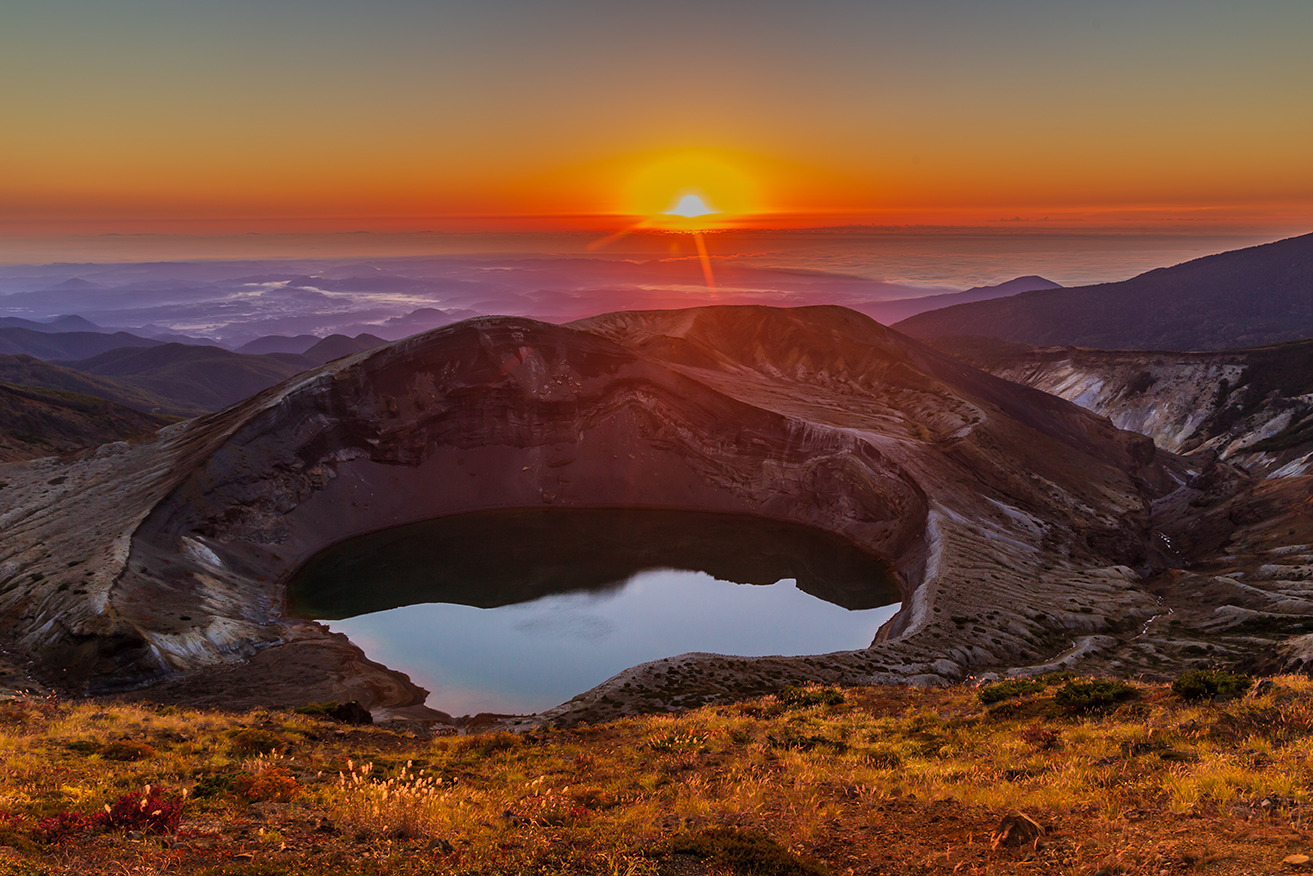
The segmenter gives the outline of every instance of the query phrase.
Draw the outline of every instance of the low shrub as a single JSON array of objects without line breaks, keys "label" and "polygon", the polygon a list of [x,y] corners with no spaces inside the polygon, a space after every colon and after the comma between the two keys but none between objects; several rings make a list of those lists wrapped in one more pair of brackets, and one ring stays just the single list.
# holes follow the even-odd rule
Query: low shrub
[{"label": "low shrub", "polygon": [[1040,679],[1019,679],[1006,680],[995,683],[985,685],[978,690],[976,695],[978,700],[984,705],[988,705],[1030,693],[1042,691],[1047,687],[1047,683]]},{"label": "low shrub", "polygon": [[782,750],[811,751],[823,747],[828,748],[839,754],[849,748],[845,742],[829,738],[821,734],[812,734],[800,733],[792,728],[785,727],[778,736],[768,733],[765,740],[772,748]]},{"label": "low shrub", "polygon": [[146,785],[142,791],[125,793],[111,805],[106,805],[101,813],[96,813],[95,820],[98,825],[107,830],[136,831],[161,834],[175,832],[180,822],[184,797],[160,786]]},{"label": "low shrub", "polygon": [[233,753],[245,756],[261,754],[266,754],[286,748],[286,740],[282,737],[269,731],[256,728],[243,728],[232,732],[230,747]]},{"label": "low shrub", "polygon": [[706,750],[707,737],[687,731],[674,731],[648,740],[647,747],[653,751]]},{"label": "low shrub", "polygon": [[1218,670],[1197,670],[1182,674],[1173,681],[1171,687],[1173,693],[1185,700],[1192,701],[1232,698],[1244,694],[1254,682],[1249,675],[1233,674]]},{"label": "low shrub", "polygon": [[40,819],[31,832],[33,838],[44,843],[56,843],[64,839],[94,831],[99,827],[96,817],[84,814],[65,811]]},{"label": "low shrub", "polygon": [[474,734],[443,741],[442,747],[448,747],[453,753],[486,757],[499,752],[514,750],[524,745],[525,741],[519,734],[503,731]]},{"label": "low shrub", "polygon": [[220,796],[229,790],[237,774],[228,773],[226,774],[215,774],[203,776],[197,779],[191,791],[191,796],[195,799],[203,799]]},{"label": "low shrub", "polygon": [[714,827],[675,837],[670,847],[673,853],[693,855],[746,876],[828,876],[829,872],[823,865],[802,858],[789,851],[766,834],[727,827]]},{"label": "low shrub", "polygon": [[1021,738],[1037,750],[1042,751],[1056,750],[1062,746],[1058,732],[1052,729],[1036,725],[1024,728],[1020,732]]},{"label": "low shrub", "polygon": [[798,708],[816,705],[838,705],[845,702],[845,697],[841,692],[833,688],[813,688],[793,686],[786,686],[776,695],[779,702],[788,706]]},{"label": "low shrub", "polygon": [[100,755],[105,759],[123,762],[132,762],[147,759],[155,756],[156,750],[151,746],[147,744],[130,740],[118,740],[108,744],[99,750]]},{"label": "low shrub", "polygon": [[232,792],[248,802],[289,801],[298,794],[300,787],[299,783],[286,767],[274,765],[266,767],[255,773],[243,773],[233,776],[229,786]]},{"label": "low shrub", "polygon": [[1063,684],[1054,694],[1054,703],[1070,714],[1079,714],[1106,709],[1119,703],[1134,699],[1140,695],[1138,689],[1132,685],[1122,681],[1105,679],[1091,679],[1089,680],[1070,680]]},{"label": "low shrub", "polygon": [[76,739],[68,742],[64,745],[67,749],[75,753],[85,755],[90,755],[100,752],[101,748],[100,743],[90,739]]}]

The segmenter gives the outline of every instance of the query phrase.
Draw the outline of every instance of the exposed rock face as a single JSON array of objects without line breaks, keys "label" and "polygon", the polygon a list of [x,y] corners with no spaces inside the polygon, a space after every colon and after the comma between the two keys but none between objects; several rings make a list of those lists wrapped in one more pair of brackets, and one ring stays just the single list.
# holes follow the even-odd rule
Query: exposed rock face
[{"label": "exposed rock face", "polygon": [[1265,477],[1307,474],[1313,449],[1313,344],[1300,343],[1266,348],[1215,353],[1156,353],[1103,351],[1072,348],[1047,348],[1020,353],[990,368],[996,375],[1057,395],[1111,419],[1116,426],[1150,436],[1162,448],[1177,453],[1209,453]]},{"label": "exposed rock face", "polygon": [[[1153,540],[1150,502],[1173,485],[1153,444],[1059,399],[983,374],[841,308],[726,307],[607,315],[564,327],[505,317],[472,320],[331,363],[217,414],[167,428],[150,444],[107,446],[73,460],[45,460],[0,468],[1,608],[9,651],[28,655],[37,678],[73,692],[155,683],[161,695],[193,696],[229,685],[254,702],[265,678],[271,698],[357,699],[380,715],[422,713],[423,692],[316,625],[283,616],[283,583],[313,552],[348,536],[437,516],[497,508],[638,506],[752,514],[825,528],[888,558],[904,579],[906,604],[868,649],[809,658],[734,658],[693,654],[635,667],[545,716],[565,722],[641,709],[670,708],[807,680],[940,682],[1009,666],[1096,665],[1110,654],[1153,670],[1142,631],[1163,609],[1133,567],[1146,568]],[[300,688],[276,676],[313,652],[318,674]]]}]

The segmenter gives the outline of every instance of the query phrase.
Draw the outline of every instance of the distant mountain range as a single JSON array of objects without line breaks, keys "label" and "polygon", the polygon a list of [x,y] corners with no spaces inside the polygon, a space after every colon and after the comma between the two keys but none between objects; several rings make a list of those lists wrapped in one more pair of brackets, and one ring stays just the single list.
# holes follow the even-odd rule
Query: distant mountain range
[{"label": "distant mountain range", "polygon": [[79,315],[66,315],[49,320],[39,321],[16,317],[0,317],[0,328],[18,327],[40,332],[73,332],[78,331],[101,332],[106,330]]},{"label": "distant mountain range", "polygon": [[174,409],[197,413],[217,410],[255,394],[316,364],[299,357],[289,362],[280,357],[243,355],[216,347],[175,344],[164,344],[150,347],[126,347],[110,350],[89,358],[56,363],[84,373],[107,378],[162,399]]},{"label": "distant mountain range", "polygon": [[111,401],[146,413],[185,414],[195,410],[190,404],[180,409],[163,398],[111,379],[95,376],[70,368],[43,361],[28,355],[0,355],[0,383],[32,390],[68,393]]},{"label": "distant mountain range", "polygon": [[854,308],[885,324],[890,325],[918,314],[961,304],[994,299],[1032,291],[1063,288],[1058,284],[1039,276],[1030,275],[1016,278],[997,285],[976,287],[960,292],[869,303]]},{"label": "distant mountain range", "polygon": [[79,359],[93,356],[115,349],[129,347],[147,347],[161,345],[160,341],[145,338],[125,332],[110,333],[86,331],[53,332],[16,326],[0,327],[0,354],[18,355],[23,354],[46,360]]},{"label": "distant mountain range", "polygon": [[895,328],[911,336],[925,338],[952,335],[982,335],[1039,345],[1068,345],[1104,349],[1165,350],[1214,350],[1273,343],[1313,337],[1313,233],[1268,244],[1200,258],[1173,267],[1157,269],[1122,282],[1083,287],[1043,290],[921,313],[897,323]]},{"label": "distant mountain range", "polygon": [[324,338],[309,334],[293,336],[264,336],[237,348],[236,353],[254,355],[287,354],[305,357],[308,367],[320,365],[337,358],[387,343],[385,339],[372,334],[362,333],[353,338],[337,333]]}]

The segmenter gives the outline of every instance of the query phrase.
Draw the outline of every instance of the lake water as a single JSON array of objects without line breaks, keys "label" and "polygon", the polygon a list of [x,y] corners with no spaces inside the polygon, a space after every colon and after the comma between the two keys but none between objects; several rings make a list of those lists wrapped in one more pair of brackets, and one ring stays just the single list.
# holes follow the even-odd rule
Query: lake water
[{"label": "lake water", "polygon": [[812,654],[866,647],[899,606],[901,595],[885,562],[839,537],[809,528],[744,516],[611,509],[492,512],[445,518],[368,535],[336,545],[313,558],[289,585],[289,612],[322,620],[363,648],[370,658],[404,672],[431,692],[428,705],[456,715],[481,712],[524,713],[547,709],[640,662],[693,651],[751,656]]}]

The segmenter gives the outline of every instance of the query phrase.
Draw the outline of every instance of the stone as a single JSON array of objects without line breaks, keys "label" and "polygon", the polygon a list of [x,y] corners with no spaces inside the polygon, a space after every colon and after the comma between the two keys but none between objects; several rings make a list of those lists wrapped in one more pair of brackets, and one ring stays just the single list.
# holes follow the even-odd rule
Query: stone
[{"label": "stone", "polygon": [[1026,814],[1016,810],[1012,810],[1003,817],[993,837],[993,848],[1008,847],[1015,847],[1037,843],[1038,839],[1045,834],[1043,827]]},{"label": "stone", "polygon": [[369,725],[374,723],[372,714],[356,700],[351,701],[340,704],[329,712],[329,716],[340,723],[355,725]]}]

